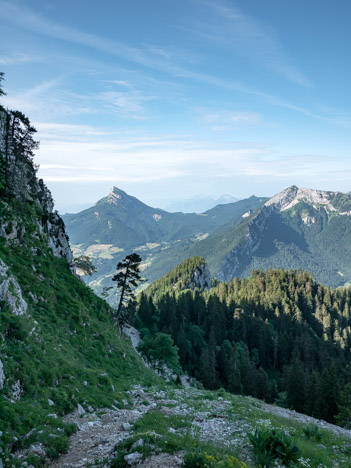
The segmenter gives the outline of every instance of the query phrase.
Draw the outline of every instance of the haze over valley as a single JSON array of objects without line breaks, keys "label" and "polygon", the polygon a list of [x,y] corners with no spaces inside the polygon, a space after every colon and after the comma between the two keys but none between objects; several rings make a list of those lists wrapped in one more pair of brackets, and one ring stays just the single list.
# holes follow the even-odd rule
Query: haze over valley
[{"label": "haze over valley", "polygon": [[88,2],[61,0],[0,0],[0,468],[351,468],[351,209],[350,2],[255,0],[146,0]]}]

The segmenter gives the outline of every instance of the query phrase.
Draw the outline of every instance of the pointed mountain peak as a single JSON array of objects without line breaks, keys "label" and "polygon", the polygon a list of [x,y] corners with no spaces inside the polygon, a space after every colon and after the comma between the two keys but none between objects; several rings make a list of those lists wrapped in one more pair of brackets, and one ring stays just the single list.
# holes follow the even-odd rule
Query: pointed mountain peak
[{"label": "pointed mountain peak", "polygon": [[113,185],[107,196],[104,197],[97,202],[94,206],[109,205],[113,205],[118,206],[124,210],[130,210],[132,206],[135,208],[137,206],[142,209],[146,208],[149,209],[153,209],[146,205],[137,198],[128,194],[124,191]]},{"label": "pointed mountain peak", "polygon": [[106,198],[106,202],[110,204],[114,204],[117,205],[119,200],[120,200],[123,198],[128,196],[126,193],[115,186],[113,186],[110,190],[108,195]]}]

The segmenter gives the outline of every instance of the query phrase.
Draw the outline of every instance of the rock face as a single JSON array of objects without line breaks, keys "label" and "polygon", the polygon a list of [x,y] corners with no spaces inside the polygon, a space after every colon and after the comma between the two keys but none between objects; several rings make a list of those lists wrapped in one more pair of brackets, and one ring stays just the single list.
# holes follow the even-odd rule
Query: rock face
[{"label": "rock face", "polygon": [[238,275],[241,265],[246,258],[250,258],[255,251],[259,248],[262,237],[262,233],[267,229],[272,211],[271,208],[266,206],[262,208],[262,209],[258,214],[248,225],[248,231],[243,240],[231,251],[224,257],[218,279],[222,281],[226,281]]},{"label": "rock face", "polygon": [[8,268],[0,258],[0,300],[5,301],[8,305],[12,314],[17,315],[24,315],[27,311],[27,303],[23,298],[21,289],[19,285],[13,276],[9,273]]},{"label": "rock face", "polygon": [[265,202],[264,206],[250,216],[243,217],[242,223],[218,236],[216,240],[218,246],[227,242],[232,244],[223,258],[219,270],[215,274],[219,280],[226,281],[236,277],[248,277],[252,270],[267,270],[271,268],[300,269],[311,272],[319,282],[332,287],[339,287],[351,281],[351,269],[348,260],[351,253],[351,199],[350,194],[301,188],[292,185]]},{"label": "rock face", "polygon": [[210,272],[206,263],[204,262],[202,263],[196,267],[195,271],[191,274],[191,278],[189,282],[186,284],[186,288],[190,289],[194,289],[197,288],[201,290],[209,289],[211,286],[211,277]]},{"label": "rock face", "polygon": [[[54,204],[51,193],[44,183],[42,179],[37,180],[36,173],[36,168],[30,158],[21,157],[12,150],[11,145],[6,158],[6,172],[7,182],[6,193],[8,197],[17,199],[20,202],[28,202],[31,204],[37,204],[39,209],[43,214],[36,221],[38,228],[38,234],[42,234],[46,235],[48,246],[52,248],[54,255],[65,258],[70,263],[73,259],[63,221],[54,208]],[[19,222],[13,220],[9,221],[3,218],[0,213],[0,237],[4,237],[8,240],[20,242],[23,236],[24,231]],[[5,155],[5,138],[6,112],[0,111],[0,151]]]},{"label": "rock face", "polygon": [[339,195],[339,192],[330,192],[310,189],[300,188],[292,186],[274,196],[266,202],[265,206],[272,206],[280,211],[285,211],[293,207],[301,201],[304,201],[313,206],[323,205],[331,211],[338,211],[332,204],[333,199]]}]

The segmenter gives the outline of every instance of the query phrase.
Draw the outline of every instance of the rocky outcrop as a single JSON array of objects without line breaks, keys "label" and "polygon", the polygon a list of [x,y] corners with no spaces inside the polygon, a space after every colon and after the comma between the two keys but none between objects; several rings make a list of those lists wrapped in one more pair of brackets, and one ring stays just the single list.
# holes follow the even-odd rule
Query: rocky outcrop
[{"label": "rocky outcrop", "polygon": [[[73,258],[70,248],[68,236],[65,231],[65,227],[62,219],[54,209],[54,204],[51,193],[42,180],[36,177],[36,167],[30,157],[25,157],[17,151],[14,151],[11,145],[6,145],[10,147],[6,152],[6,187],[5,191],[7,198],[14,198],[23,203],[34,204],[38,205],[38,212],[42,213],[35,221],[38,227],[38,234],[45,234],[48,246],[52,249],[55,256],[64,257],[70,264]],[[21,242],[23,236],[25,231],[22,223],[12,219],[9,221],[3,218],[0,213],[0,236],[4,237],[8,240]],[[5,130],[7,113],[0,110],[0,150],[3,155],[5,154],[5,144],[6,132]]]},{"label": "rocky outcrop", "polygon": [[2,361],[0,359],[0,391],[3,387],[3,386],[5,379],[5,374],[4,374]]},{"label": "rocky outcrop", "polygon": [[113,186],[110,191],[106,200],[108,204],[112,204],[117,205],[119,200],[123,199],[122,198],[122,193],[124,193],[117,188],[118,187]]},{"label": "rocky outcrop", "polygon": [[232,250],[224,257],[220,271],[217,277],[222,281],[226,281],[240,274],[240,270],[246,263],[247,259],[250,259],[252,255],[259,247],[263,236],[262,237],[263,232],[267,229],[272,211],[270,207],[265,206],[258,214],[248,225],[248,230],[243,240]]},{"label": "rocky outcrop", "polygon": [[193,273],[192,273],[189,281],[185,286],[186,289],[193,289],[197,288],[201,290],[209,289],[211,286],[211,277],[210,272],[206,263],[204,262],[199,265],[196,268]]},{"label": "rocky outcrop", "polygon": [[[8,268],[4,262],[0,258],[0,301],[4,301],[9,307],[11,313],[15,315],[24,315],[27,311],[27,303],[23,298],[21,289],[18,283],[14,277],[10,274]],[[2,389],[5,381],[5,376],[1,359],[0,360],[0,390]]]},{"label": "rocky outcrop", "polygon": [[21,289],[18,283],[13,276],[9,273],[8,268],[0,258],[0,300],[5,301],[8,305],[12,314],[17,315],[24,315],[27,311],[27,303],[23,298]]}]

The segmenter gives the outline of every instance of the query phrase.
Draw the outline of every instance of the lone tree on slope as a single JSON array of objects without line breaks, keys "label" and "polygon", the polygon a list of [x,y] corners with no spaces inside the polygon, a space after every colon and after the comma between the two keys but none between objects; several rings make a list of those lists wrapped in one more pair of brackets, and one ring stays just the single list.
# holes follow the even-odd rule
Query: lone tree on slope
[{"label": "lone tree on slope", "polygon": [[128,305],[134,297],[134,290],[142,280],[139,267],[142,259],[138,254],[134,253],[126,256],[122,261],[117,264],[116,271],[111,281],[115,281],[117,287],[120,291],[120,297],[116,315],[117,324],[122,324],[123,307]]},{"label": "lone tree on slope", "polygon": [[93,264],[89,256],[81,255],[82,256],[75,257],[73,261],[73,266],[79,270],[81,270],[79,274],[88,275],[90,276],[97,271],[97,268]]}]

